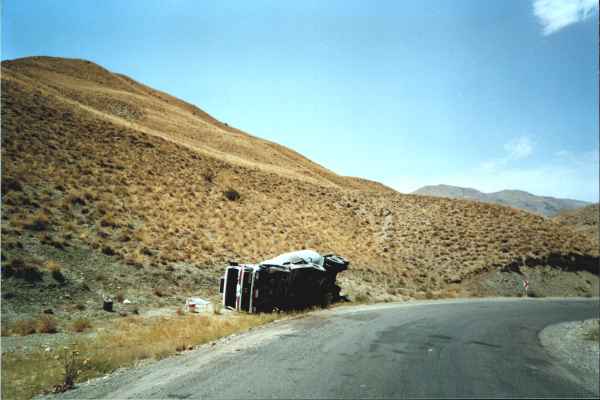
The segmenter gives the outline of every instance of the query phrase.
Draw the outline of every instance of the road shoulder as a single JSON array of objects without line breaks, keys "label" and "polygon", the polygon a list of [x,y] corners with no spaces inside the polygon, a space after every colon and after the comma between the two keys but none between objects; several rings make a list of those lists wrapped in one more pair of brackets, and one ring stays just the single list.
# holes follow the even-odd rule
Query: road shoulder
[{"label": "road shoulder", "polygon": [[576,371],[579,378],[586,388],[598,396],[599,392],[599,366],[600,346],[598,341],[590,340],[585,335],[592,330],[594,324],[598,324],[599,319],[589,319],[582,321],[572,321],[560,323],[548,326],[539,333],[539,338],[541,343],[549,353],[561,362],[567,365]]}]

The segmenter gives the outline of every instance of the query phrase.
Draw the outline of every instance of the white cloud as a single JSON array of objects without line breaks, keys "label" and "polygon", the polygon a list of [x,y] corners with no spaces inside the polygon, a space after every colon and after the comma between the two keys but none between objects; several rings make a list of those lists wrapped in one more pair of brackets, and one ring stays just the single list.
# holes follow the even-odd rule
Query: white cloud
[{"label": "white cloud", "polygon": [[485,161],[480,164],[480,168],[486,171],[493,171],[506,166],[512,161],[524,159],[530,156],[533,152],[534,148],[534,144],[532,140],[529,136],[522,136],[515,138],[504,144],[505,156]]},{"label": "white cloud", "polygon": [[510,159],[522,159],[527,157],[532,154],[533,150],[533,144],[530,138],[526,136],[522,136],[512,140],[504,145],[504,148],[508,154],[507,157]]},{"label": "white cloud", "polygon": [[583,21],[593,15],[598,9],[598,4],[597,0],[534,0],[533,4],[534,14],[538,19],[543,28],[543,35],[549,35],[558,31],[569,25]]}]

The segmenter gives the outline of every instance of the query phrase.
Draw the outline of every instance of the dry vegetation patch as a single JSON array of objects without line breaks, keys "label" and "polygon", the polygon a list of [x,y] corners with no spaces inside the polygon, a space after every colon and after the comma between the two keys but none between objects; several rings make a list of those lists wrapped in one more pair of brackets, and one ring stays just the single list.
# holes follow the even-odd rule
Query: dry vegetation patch
[{"label": "dry vegetation patch", "polygon": [[2,336],[24,336],[36,333],[41,333],[52,334],[58,332],[58,325],[56,319],[50,316],[43,315],[36,318],[22,319],[2,324]]},{"label": "dry vegetation patch", "polygon": [[[279,317],[276,313],[268,315],[239,315],[227,317],[203,315],[192,315],[146,319],[139,317],[128,317],[118,321],[108,333],[99,334],[94,338],[83,340],[75,343],[67,349],[57,349],[53,352],[39,351],[27,354],[17,353],[5,353],[2,357],[2,397],[8,399],[27,399],[43,391],[67,384],[65,374],[79,382],[111,372],[120,367],[130,366],[141,360],[148,359],[160,359],[236,332],[241,332],[274,320]],[[71,370],[65,371],[73,365],[77,365],[76,374]]]}]

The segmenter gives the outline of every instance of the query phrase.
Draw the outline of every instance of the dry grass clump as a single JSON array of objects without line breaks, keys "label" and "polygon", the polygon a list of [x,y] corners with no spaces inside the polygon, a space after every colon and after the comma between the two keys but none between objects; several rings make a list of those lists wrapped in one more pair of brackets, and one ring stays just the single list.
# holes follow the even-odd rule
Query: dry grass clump
[{"label": "dry grass clump", "polygon": [[36,321],[32,319],[27,319],[25,320],[21,320],[15,321],[12,327],[8,329],[7,333],[11,333],[19,336],[23,336],[30,335],[36,333]]},{"label": "dry grass clump", "polygon": [[[219,317],[197,315],[176,317],[166,317],[148,320],[138,317],[126,317],[117,321],[113,333],[99,334],[95,339],[86,339],[67,351],[77,350],[77,362],[79,373],[75,381],[82,381],[108,373],[120,367],[131,366],[138,360],[149,358],[161,359],[182,350],[204,343],[272,321],[279,316],[273,314],[267,315],[239,315],[226,319]],[[2,398],[28,399],[43,391],[65,383],[65,370],[64,359],[53,353],[39,351],[28,354],[16,353],[3,353],[2,384]]]},{"label": "dry grass clump", "polygon": [[2,326],[2,336],[8,336],[12,335],[21,336],[25,336],[37,333],[45,333],[49,334],[56,333],[58,330],[57,321],[52,317],[43,315],[35,319],[27,319],[19,320],[9,323],[4,323]]},{"label": "dry grass clump", "polygon": [[71,331],[76,332],[83,332],[89,329],[91,329],[92,325],[88,318],[80,318],[76,320],[71,324]]},{"label": "dry grass clump", "polygon": [[36,322],[36,331],[39,333],[56,333],[57,331],[57,324],[56,320],[52,317],[48,316],[41,316]]}]

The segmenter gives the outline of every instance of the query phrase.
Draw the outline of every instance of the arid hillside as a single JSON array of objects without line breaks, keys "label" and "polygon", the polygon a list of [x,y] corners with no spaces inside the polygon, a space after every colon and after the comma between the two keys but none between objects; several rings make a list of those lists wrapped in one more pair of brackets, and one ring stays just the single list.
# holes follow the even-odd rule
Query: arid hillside
[{"label": "arid hillside", "polygon": [[[338,176],[293,151],[225,125],[198,108],[86,61],[36,57],[2,62],[2,208],[3,292],[13,291],[3,308],[44,286],[40,296],[47,301],[69,301],[71,297],[123,291],[148,299],[189,293],[214,294],[216,278],[227,260],[258,261],[286,251],[302,248],[339,253],[352,261],[351,271],[344,273],[343,282],[356,293],[379,293],[408,296],[454,287],[464,280],[487,271],[523,265],[548,265],[597,271],[598,249],[584,236],[540,216],[502,206],[473,201],[400,194],[380,184],[356,178]],[[47,299],[56,287],[73,291],[67,298]]]},{"label": "arid hillside", "polygon": [[594,204],[574,210],[566,211],[559,214],[552,219],[562,225],[569,227],[574,230],[587,236],[591,241],[597,245],[599,245],[600,239],[600,204]]}]

